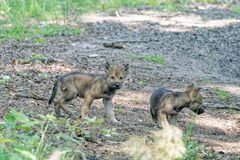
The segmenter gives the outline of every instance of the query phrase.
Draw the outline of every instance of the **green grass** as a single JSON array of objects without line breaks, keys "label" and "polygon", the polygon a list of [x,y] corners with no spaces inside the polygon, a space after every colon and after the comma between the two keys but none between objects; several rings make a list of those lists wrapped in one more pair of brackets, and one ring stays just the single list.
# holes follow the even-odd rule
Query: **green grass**
[{"label": "green grass", "polygon": [[139,82],[140,85],[143,86],[147,86],[149,83],[149,81],[144,79],[141,79]]},{"label": "green grass", "polygon": [[197,142],[190,139],[191,135],[192,135],[192,131],[195,126],[194,122],[193,124],[192,122],[187,128],[184,134],[184,138],[183,138],[187,151],[185,155],[184,160],[195,160],[199,158],[201,153],[202,153],[203,149],[204,149],[202,145],[198,144]]},{"label": "green grass", "polygon": [[5,85],[9,83],[11,81],[11,77],[7,75],[2,75],[0,78],[0,87]]},{"label": "green grass", "polygon": [[[163,10],[172,11],[182,8],[181,6],[185,5],[189,0],[182,0],[178,1],[174,0],[165,1],[157,0],[105,0],[103,5],[99,0],[53,0],[49,1],[43,0],[10,0],[8,1],[0,1],[0,11],[1,15],[0,20],[0,40],[3,41],[7,39],[13,39],[20,40],[33,37],[42,36],[70,35],[75,35],[80,33],[80,29],[72,26],[68,23],[69,19],[72,15],[79,15],[86,12],[98,11],[107,10],[115,10],[122,7],[152,6],[156,7]],[[59,25],[63,23],[59,23],[63,21],[65,25]]]},{"label": "green grass", "polygon": [[[63,152],[62,160],[68,160],[72,159],[76,156],[85,156],[81,151],[81,142],[77,140],[72,138],[75,132],[77,127],[68,123],[68,121],[59,121],[54,117],[50,115],[42,116],[38,119],[30,118],[21,112],[13,110],[4,116],[4,122],[0,122],[0,160],[32,160],[36,159],[43,160],[47,159],[53,152],[57,150]],[[59,125],[64,128],[65,128],[64,132],[61,131],[55,134],[49,130],[56,130]],[[54,144],[58,141],[58,145]]]},{"label": "green grass", "polygon": [[117,130],[116,128],[112,128],[108,129],[106,128],[102,128],[100,132],[102,136],[103,135],[107,137],[112,137],[118,135]]},{"label": "green grass", "polygon": [[195,2],[206,3],[212,4],[225,3],[221,0],[192,0]]},{"label": "green grass", "polygon": [[[33,37],[40,36],[72,35],[80,34],[80,29],[71,25],[70,18],[74,15],[79,15],[83,13],[90,12],[96,12],[105,10],[105,11],[118,9],[122,7],[132,7],[149,6],[157,8],[160,10],[169,11],[176,11],[183,10],[186,6],[188,4],[195,1],[200,2],[213,3],[217,3],[221,0],[105,0],[103,5],[100,0],[53,0],[49,1],[45,0],[1,0],[0,3],[0,41],[3,41],[7,39],[13,39],[20,40]],[[235,7],[232,9],[236,12],[239,12],[239,7]],[[61,23],[64,22],[64,25]]]},{"label": "green grass", "polygon": [[165,60],[163,56],[157,55],[146,55],[144,56],[143,57],[143,58],[145,61],[159,64],[165,64]]},{"label": "green grass", "polygon": [[195,126],[194,122],[193,124],[192,122],[187,128],[184,133],[183,140],[184,141],[187,152],[185,153],[184,160],[189,160],[206,159],[217,159],[216,156],[217,156],[216,154],[206,150],[205,146],[203,144],[199,144],[199,143],[193,140],[191,140],[191,136],[193,131],[193,129]]},{"label": "green grass", "polygon": [[227,101],[231,98],[231,94],[228,92],[217,87],[218,88],[214,88],[214,92],[220,100]]},{"label": "green grass", "polygon": [[[67,26],[57,25],[59,24],[56,24],[52,25],[47,25],[43,27],[33,26],[21,25],[17,25],[13,27],[7,28],[1,28],[0,26],[0,40],[12,39],[21,40],[31,37],[35,37],[52,36],[56,36],[67,35],[65,36],[72,35],[77,35],[81,33],[81,32],[80,28],[78,28]],[[38,39],[40,39],[39,37]]]},{"label": "green grass", "polygon": [[232,11],[235,13],[240,14],[240,5],[235,5],[232,7]]}]

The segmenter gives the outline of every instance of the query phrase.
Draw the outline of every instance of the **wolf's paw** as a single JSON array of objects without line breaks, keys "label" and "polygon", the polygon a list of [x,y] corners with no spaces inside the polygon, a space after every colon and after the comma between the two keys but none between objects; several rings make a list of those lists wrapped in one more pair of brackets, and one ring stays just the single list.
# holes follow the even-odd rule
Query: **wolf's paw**
[{"label": "wolf's paw", "polygon": [[124,124],[122,122],[115,119],[110,121],[112,122],[111,123],[114,125],[122,126],[120,125]]}]

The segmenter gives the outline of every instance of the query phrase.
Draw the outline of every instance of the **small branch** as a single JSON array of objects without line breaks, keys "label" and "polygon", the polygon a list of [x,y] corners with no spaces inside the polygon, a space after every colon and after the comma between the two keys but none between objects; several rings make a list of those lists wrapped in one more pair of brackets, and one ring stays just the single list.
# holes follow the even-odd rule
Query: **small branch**
[{"label": "small branch", "polygon": [[229,109],[233,110],[240,111],[240,108],[231,106],[227,106],[216,104],[218,105],[215,104],[209,103],[203,106],[205,106],[207,108],[221,109]]},{"label": "small branch", "polygon": [[126,47],[121,43],[117,42],[115,42],[105,43],[107,42],[103,43],[104,48],[105,47],[111,48],[122,49]]}]

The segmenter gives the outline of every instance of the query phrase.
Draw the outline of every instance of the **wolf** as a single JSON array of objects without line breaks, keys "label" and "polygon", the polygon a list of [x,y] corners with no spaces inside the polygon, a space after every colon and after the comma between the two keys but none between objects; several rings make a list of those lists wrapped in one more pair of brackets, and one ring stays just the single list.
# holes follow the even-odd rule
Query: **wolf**
[{"label": "wolf", "polygon": [[152,119],[155,123],[159,122],[160,127],[165,128],[169,126],[169,123],[173,125],[177,125],[177,114],[185,107],[186,107],[198,114],[204,113],[204,109],[201,107],[201,103],[202,105],[204,99],[202,95],[199,93],[200,89],[201,88],[197,88],[192,84],[190,84],[184,92],[178,92],[174,91],[164,88],[160,88],[154,91],[151,96],[150,99],[150,111],[152,118]]},{"label": "wolf", "polygon": [[116,123],[121,123],[114,117],[113,105],[112,100],[117,90],[121,88],[123,84],[129,69],[129,64],[122,66],[112,66],[106,61],[105,70],[105,74],[100,75],[96,74],[92,74],[77,72],[72,72],[68,74],[61,76],[63,77],[58,78],[54,85],[51,96],[48,101],[49,105],[54,101],[54,109],[57,117],[61,116],[61,109],[71,116],[71,112],[64,105],[65,103],[70,101],[78,97],[84,98],[83,105],[81,111],[81,119],[85,119],[88,118],[89,112],[90,107],[94,99],[102,99],[105,109],[107,116],[111,122]]}]

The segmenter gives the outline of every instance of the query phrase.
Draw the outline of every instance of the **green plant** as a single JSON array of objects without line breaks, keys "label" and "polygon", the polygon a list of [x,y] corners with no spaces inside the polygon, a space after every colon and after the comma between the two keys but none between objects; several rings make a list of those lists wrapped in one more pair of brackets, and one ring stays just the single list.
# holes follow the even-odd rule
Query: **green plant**
[{"label": "green plant", "polygon": [[227,101],[230,99],[231,95],[230,93],[217,87],[213,89],[215,90],[214,91],[216,95],[217,95],[220,100]]},{"label": "green plant", "polygon": [[105,120],[100,118],[92,117],[94,118],[90,118],[86,119],[85,123],[89,125],[100,126],[98,125],[103,125],[105,122]]},{"label": "green plant", "polygon": [[[0,159],[9,160],[28,160],[47,159],[54,150],[58,150],[63,152],[63,159],[68,160],[72,159],[77,154],[81,154],[84,159],[84,154],[75,151],[76,147],[74,144],[77,144],[78,147],[82,144],[68,135],[71,132],[66,133],[62,132],[56,135],[51,135],[49,132],[52,127],[57,127],[56,122],[57,122],[56,118],[50,115],[42,116],[38,119],[32,119],[27,116],[21,112],[17,112],[16,110],[12,110],[7,114],[6,114],[4,118],[4,122],[0,124]],[[54,139],[62,142],[64,146],[54,146]],[[68,154],[71,153],[71,155]]]},{"label": "green plant", "polygon": [[149,83],[148,80],[141,79],[139,82],[139,83],[141,86],[145,86]]},{"label": "green plant", "polygon": [[71,26],[71,21],[70,16],[80,14],[86,12],[96,11],[104,9],[105,10],[115,10],[121,7],[151,6],[154,6],[160,9],[169,11],[173,11],[178,10],[184,8],[185,4],[189,3],[189,0],[172,0],[168,1],[150,0],[115,0],[117,1],[109,0],[105,0],[103,4],[98,0],[83,0],[79,1],[73,0],[53,0],[49,1],[43,0],[20,0],[12,0],[10,1],[0,1],[0,9],[1,13],[0,26],[0,40],[2,41],[6,39],[15,39],[20,40],[31,37],[47,36],[64,35],[75,35],[80,33],[80,29],[76,27]]},{"label": "green plant", "polygon": [[206,84],[211,84],[212,83],[211,79],[207,78],[209,77],[203,76],[200,78],[201,83]]},{"label": "green plant", "polygon": [[142,57],[144,58],[143,59],[146,61],[154,63],[163,64],[165,63],[164,57],[159,55],[146,55]]},{"label": "green plant", "polygon": [[232,108],[236,108],[236,106],[232,104],[231,104],[228,110],[229,113],[232,114],[236,114],[237,112],[238,111]]},{"label": "green plant", "polygon": [[[191,136],[194,128],[195,127],[195,123],[193,122],[187,127],[184,133],[183,140],[186,148],[186,152],[183,159],[186,160],[190,160],[203,159],[217,159],[216,156],[218,156],[214,153],[207,151],[204,145],[197,142],[193,140],[191,140]],[[194,115],[193,120],[194,122],[196,117]]]},{"label": "green plant", "polygon": [[81,32],[80,28],[76,27],[73,27],[65,25],[54,24],[50,24],[48,25],[47,25],[43,27],[33,26],[32,29],[32,34],[36,36],[58,36],[63,35],[67,36],[72,35],[77,35],[81,33]]},{"label": "green plant", "polygon": [[36,53],[35,52],[32,56],[33,59],[37,61],[40,61],[48,59],[47,58],[47,56],[43,54]]},{"label": "green plant", "polygon": [[5,85],[11,81],[11,77],[6,75],[2,75],[0,78],[0,86],[3,85]]},{"label": "green plant", "polygon": [[232,7],[232,11],[238,14],[240,14],[240,5],[235,5]]},{"label": "green plant", "polygon": [[39,44],[45,44],[47,42],[44,38],[40,37],[33,40],[35,41],[32,42]]},{"label": "green plant", "polygon": [[[63,35],[67,36],[72,35],[77,35],[81,33],[81,30],[78,28],[69,26],[65,26],[56,24],[52,25],[47,25],[43,27],[36,26],[20,25],[16,25],[12,27],[5,28],[1,28],[0,26],[0,39],[4,40],[7,39],[13,39],[20,40],[25,39],[31,37],[51,36],[58,36]],[[39,38],[37,42],[43,42],[44,44],[44,41],[38,41],[40,40]]]},{"label": "green plant", "polygon": [[183,138],[184,144],[185,142],[185,146],[187,150],[187,151],[184,157],[184,159],[189,160],[193,160],[198,159],[200,155],[204,148],[203,145],[201,145],[194,141],[190,139],[191,135],[192,135],[192,131],[195,126],[194,122],[193,124],[192,122],[187,128],[185,131]]},{"label": "green plant", "polygon": [[41,72],[43,73],[39,73],[38,76],[40,76],[42,78],[48,78],[52,76],[52,75],[53,74],[49,73]]},{"label": "green plant", "polygon": [[124,108],[124,106],[120,105],[116,105],[115,107],[115,111],[119,113],[125,113],[126,112]]},{"label": "green plant", "polygon": [[117,131],[116,128],[106,129],[108,128],[104,128],[102,129],[101,129],[100,133],[105,136],[107,137],[111,137],[117,135]]},{"label": "green plant", "polygon": [[226,1],[225,2],[221,0],[193,0],[194,2],[207,3],[212,4],[225,3]]}]

